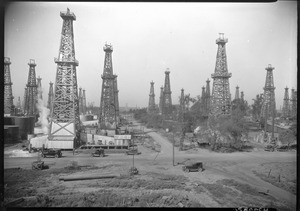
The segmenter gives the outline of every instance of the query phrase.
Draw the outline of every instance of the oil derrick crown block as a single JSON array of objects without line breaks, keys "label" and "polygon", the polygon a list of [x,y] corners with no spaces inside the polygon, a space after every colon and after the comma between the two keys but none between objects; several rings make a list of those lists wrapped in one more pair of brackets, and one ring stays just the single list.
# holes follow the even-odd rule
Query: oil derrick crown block
[{"label": "oil derrick crown block", "polygon": [[229,40],[224,38],[224,34],[220,32],[220,36],[216,41],[217,46],[218,44],[218,49],[216,58],[216,62],[215,71],[211,76],[213,79],[212,97],[211,102],[211,114],[216,116],[222,114],[220,115],[230,114],[231,110],[230,93],[229,78],[231,77],[231,73],[228,73],[227,64],[226,48],[225,48],[227,41]]},{"label": "oil derrick crown block", "polygon": [[80,124],[79,113],[79,106],[76,69],[76,66],[78,66],[78,62],[75,58],[74,38],[73,29],[73,21],[76,20],[76,16],[67,9],[67,12],[60,12],[60,15],[63,20],[63,23],[61,35],[61,40],[59,50],[58,58],[53,59],[57,65],[55,84],[54,92],[52,113],[51,115],[49,139],[62,139],[62,137],[68,137],[63,139],[65,140],[69,139],[67,148],[74,142],[69,141],[76,136],[76,132],[79,128]]}]

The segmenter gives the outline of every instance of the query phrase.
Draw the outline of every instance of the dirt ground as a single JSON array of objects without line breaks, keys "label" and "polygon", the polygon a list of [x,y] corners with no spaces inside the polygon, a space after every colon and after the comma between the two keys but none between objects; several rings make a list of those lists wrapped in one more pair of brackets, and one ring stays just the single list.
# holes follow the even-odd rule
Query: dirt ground
[{"label": "dirt ground", "polygon": [[[101,158],[85,155],[73,156],[71,152],[63,152],[64,158],[47,158],[43,159],[50,168],[41,171],[37,170],[31,170],[31,164],[37,157],[12,157],[6,156],[4,160],[4,202],[5,206],[28,207],[270,207],[277,208],[277,210],[296,210],[296,152],[266,152],[260,149],[251,152],[221,153],[211,152],[205,149],[193,149],[186,151],[179,151],[175,148],[174,167],[172,157],[173,147],[164,137],[155,132],[149,132],[151,143],[147,144],[137,142],[140,155],[128,156],[124,154],[109,154],[105,157]],[[80,176],[103,175],[106,174],[119,174],[116,178],[70,181],[65,181],[58,179],[64,176]],[[203,163],[204,171],[187,173],[181,170],[185,161],[199,161]],[[139,175],[129,176],[128,171],[133,165],[139,170]],[[68,168],[73,160],[79,167],[73,170]],[[159,143],[161,150],[156,150]],[[12,169],[19,166],[21,169]],[[14,202],[17,198],[21,200]]]}]

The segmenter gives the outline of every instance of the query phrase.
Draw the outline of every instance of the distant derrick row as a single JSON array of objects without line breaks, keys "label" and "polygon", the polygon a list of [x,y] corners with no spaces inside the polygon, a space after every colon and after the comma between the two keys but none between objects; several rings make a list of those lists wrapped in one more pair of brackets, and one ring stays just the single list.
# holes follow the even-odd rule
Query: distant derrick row
[{"label": "distant derrick row", "polygon": [[10,63],[10,58],[6,57],[4,59],[4,114],[12,114],[13,102],[12,86],[10,70],[10,66],[11,62]]},{"label": "distant derrick row", "polygon": [[67,12],[61,12],[60,15],[63,20],[63,23],[61,35],[61,39],[58,58],[53,59],[57,65],[53,105],[50,124],[50,130],[49,139],[51,140],[56,137],[61,138],[67,136],[70,138],[76,136],[76,132],[79,128],[80,124],[79,113],[79,108],[77,83],[76,66],[78,66],[78,62],[75,58],[74,38],[73,31],[73,23],[76,19],[76,16],[67,9]]},{"label": "distant derrick row", "polygon": [[103,73],[101,76],[102,78],[102,88],[100,104],[100,108],[99,123],[98,125],[99,129],[106,129],[113,130],[117,128],[118,122],[118,114],[117,112],[119,111],[118,104],[118,97],[116,96],[118,93],[115,80],[116,80],[117,76],[113,74],[112,59],[112,55],[113,49],[111,45],[105,44],[105,45],[103,49],[105,52],[104,68]]},{"label": "distant derrick row", "polygon": [[217,116],[219,115],[230,114],[231,112],[231,104],[229,82],[229,78],[231,77],[231,73],[228,73],[227,64],[227,60],[225,44],[228,42],[228,39],[225,39],[223,33],[220,33],[220,37],[216,40],[216,44],[218,45],[218,50],[216,60],[216,64],[215,71],[211,76],[213,79],[212,97],[211,102],[211,115]]},{"label": "distant derrick row", "polygon": [[265,68],[267,71],[265,84],[264,91],[264,98],[261,111],[261,118],[263,119],[267,119],[270,117],[272,117],[273,113],[274,112],[276,111],[275,94],[274,90],[275,90],[273,79],[273,71],[274,67],[270,66],[272,65],[270,63],[267,68]]}]

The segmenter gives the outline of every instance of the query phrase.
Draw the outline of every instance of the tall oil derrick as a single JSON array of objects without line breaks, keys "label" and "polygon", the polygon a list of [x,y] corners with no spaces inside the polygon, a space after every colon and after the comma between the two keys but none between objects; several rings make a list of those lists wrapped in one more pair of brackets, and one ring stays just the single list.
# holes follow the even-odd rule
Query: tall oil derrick
[{"label": "tall oil derrick", "polygon": [[60,45],[59,49],[58,58],[54,58],[54,60],[57,65],[55,85],[54,89],[53,108],[51,115],[50,124],[49,139],[55,141],[61,141],[63,142],[58,142],[55,144],[62,144],[62,148],[73,148],[73,140],[80,125],[79,113],[78,96],[77,79],[76,70],[76,66],[78,66],[78,62],[75,58],[74,38],[73,29],[73,23],[76,19],[75,14],[70,12],[70,11],[67,7],[67,12],[60,12],[60,15],[63,20]]},{"label": "tall oil derrick", "polygon": [[35,68],[36,64],[35,65],[35,60],[31,59],[30,60],[29,64],[28,62],[29,68],[28,80],[27,85],[27,97],[26,102],[25,115],[30,116],[35,116],[38,114],[37,107],[36,108],[38,94],[36,76],[35,72]]},{"label": "tall oil derrick", "polygon": [[211,103],[210,104],[211,99],[210,88],[210,81],[211,80],[207,79],[206,84],[206,88],[205,103],[205,115],[208,115],[210,111],[210,107]]},{"label": "tall oil derrick", "polygon": [[4,114],[11,114],[13,111],[13,101],[12,86],[10,70],[10,66],[11,62],[10,63],[10,58],[6,57],[4,57]]},{"label": "tall oil derrick", "polygon": [[160,91],[159,106],[159,114],[162,114],[163,106],[163,98],[164,100],[163,92],[164,94],[163,86],[159,89],[162,91]]},{"label": "tall oil derrick", "polygon": [[37,93],[38,91],[37,95],[38,94],[37,98],[38,96],[38,99],[43,99],[42,94],[42,87],[41,82],[42,78],[38,77],[37,80]]},{"label": "tall oil derrick", "polygon": [[275,90],[273,79],[273,71],[274,67],[270,66],[272,65],[270,64],[265,68],[267,71],[265,84],[264,91],[264,98],[262,106],[261,115],[262,118],[266,120],[266,118],[267,120],[270,116],[271,118],[276,110],[275,95],[274,89]]},{"label": "tall oil derrick", "polygon": [[83,89],[83,97],[82,95],[83,103],[83,114],[86,114],[87,110],[86,112],[86,100],[85,89]]},{"label": "tall oil derrick", "polygon": [[150,83],[150,92],[149,96],[148,109],[148,113],[155,113],[156,108],[155,107],[155,98],[154,87],[154,83],[152,80]]},{"label": "tall oil derrick", "polygon": [[82,115],[83,113],[83,98],[82,93],[82,89],[80,86],[79,91],[79,98],[78,96],[79,100],[79,114]]},{"label": "tall oil derrick", "polygon": [[171,93],[170,80],[169,76],[170,72],[168,67],[167,70],[165,72],[165,79],[164,90],[163,97],[164,95],[163,104],[163,114],[166,120],[167,119],[171,119],[172,117],[172,104]]},{"label": "tall oil derrick", "polygon": [[119,109],[119,105],[118,94],[119,92],[117,82],[117,75],[113,75],[115,76],[114,81],[114,92],[115,104],[115,108],[116,116],[117,124],[118,126],[120,122]]},{"label": "tall oil derrick", "polygon": [[50,115],[51,115],[53,107],[53,100],[54,96],[53,91],[53,83],[51,82],[48,84],[50,85],[49,88],[48,98],[47,107],[50,111]]},{"label": "tall oil derrick", "polygon": [[111,45],[105,44],[104,48],[103,49],[105,52],[104,68],[103,73],[101,76],[102,78],[102,91],[101,95],[100,108],[99,123],[98,125],[100,129],[107,129],[112,130],[116,129],[117,125],[116,111],[114,85],[114,81],[116,76],[113,74],[112,59],[112,55],[113,49]]},{"label": "tall oil derrick", "polygon": [[229,114],[231,113],[231,102],[229,82],[229,78],[231,77],[231,73],[228,73],[227,64],[227,60],[225,44],[228,42],[228,38],[224,38],[224,34],[219,32],[220,36],[216,41],[217,46],[218,44],[218,49],[216,58],[216,62],[215,71],[211,76],[213,79],[212,97],[211,102],[211,114],[215,116]]},{"label": "tall oil derrick", "polygon": [[282,113],[282,117],[285,118],[289,117],[290,115],[290,111],[289,106],[290,108],[289,100],[288,87],[286,87],[285,90],[283,102]]},{"label": "tall oil derrick", "polygon": [[235,95],[235,99],[239,99],[239,87],[237,85]]},{"label": "tall oil derrick", "polygon": [[241,91],[241,101],[244,102],[244,93],[245,92]]},{"label": "tall oil derrick", "polygon": [[291,100],[290,98],[291,104],[291,117],[293,118],[297,117],[297,91],[295,91],[292,87],[291,92],[292,90],[291,95]]}]

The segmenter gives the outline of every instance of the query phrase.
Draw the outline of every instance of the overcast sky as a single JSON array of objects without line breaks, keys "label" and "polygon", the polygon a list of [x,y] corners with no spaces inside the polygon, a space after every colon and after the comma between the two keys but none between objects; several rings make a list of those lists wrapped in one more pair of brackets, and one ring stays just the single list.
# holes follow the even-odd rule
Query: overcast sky
[{"label": "overcast sky", "polygon": [[119,102],[120,106],[139,107],[147,107],[149,98],[150,82],[154,80],[155,100],[157,105],[159,101],[160,87],[164,85],[165,72],[166,68],[170,69],[170,79],[173,104],[178,104],[178,98],[182,88],[193,97],[200,95],[208,77],[211,81],[211,91],[213,82],[211,76],[215,68],[217,49],[216,41],[221,31],[228,40],[226,46],[228,70],[233,76],[229,79],[232,98],[235,94],[235,86],[239,86],[249,104],[258,93],[263,93],[266,76],[266,68],[270,63],[274,68],[274,79],[277,110],[283,103],[284,87],[297,88],[297,1],[282,1],[273,3],[122,3],[90,3],[69,2],[65,3],[53,2],[15,2],[7,5],[5,12],[5,56],[11,59],[10,69],[13,84],[12,86],[15,105],[19,96],[23,99],[25,85],[27,81],[29,69],[28,63],[30,59],[36,59],[36,76],[42,78],[44,104],[48,101],[49,81],[55,82],[56,68],[53,57],[58,57],[60,38],[63,20],[60,16],[60,11],[66,11],[68,7],[77,17],[73,24],[74,28],[75,56],[79,63],[77,69],[77,76],[78,86],[86,90],[87,103],[93,102],[96,107],[100,105],[102,81],[101,77],[104,65],[104,53],[103,48],[105,42],[113,44],[113,70],[118,76]]}]

